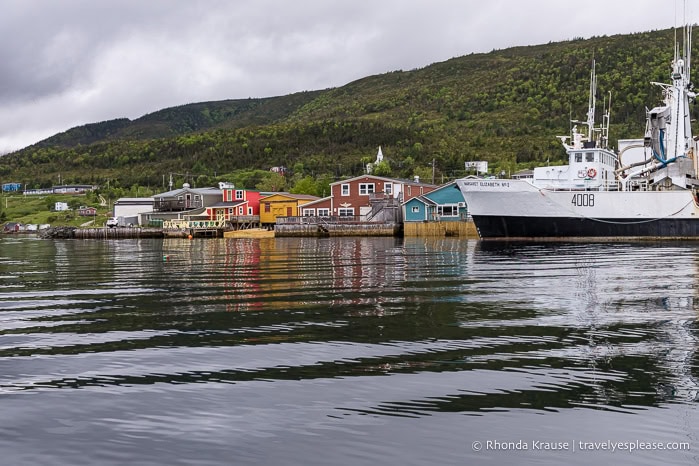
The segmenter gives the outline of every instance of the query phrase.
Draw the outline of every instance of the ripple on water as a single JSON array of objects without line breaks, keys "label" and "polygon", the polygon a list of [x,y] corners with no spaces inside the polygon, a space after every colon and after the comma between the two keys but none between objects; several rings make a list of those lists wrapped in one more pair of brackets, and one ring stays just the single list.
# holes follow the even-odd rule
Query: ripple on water
[{"label": "ripple on water", "polygon": [[[696,441],[696,341],[695,278],[699,255],[696,245],[606,244],[490,244],[458,240],[351,238],[268,240],[144,241],[17,241],[0,245],[0,309],[0,410],[12,428],[0,427],[0,449],[11,464],[124,464],[138,458],[142,464],[222,464],[234,458],[242,464],[325,464],[331,451],[334,464],[373,464],[387,458],[403,464],[461,464],[469,462],[556,464],[623,461],[620,455],[603,452],[581,454],[473,452],[471,442],[492,439]],[[695,464],[690,453],[633,453],[637,464]],[[17,396],[33,396],[29,403],[16,403]]]}]

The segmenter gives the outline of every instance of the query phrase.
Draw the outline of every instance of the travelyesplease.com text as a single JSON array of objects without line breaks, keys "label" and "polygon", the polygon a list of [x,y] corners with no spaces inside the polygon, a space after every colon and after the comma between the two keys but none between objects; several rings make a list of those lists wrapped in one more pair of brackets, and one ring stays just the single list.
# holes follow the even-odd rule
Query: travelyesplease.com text
[{"label": "travelyesplease.com text", "polygon": [[643,441],[638,440],[630,441],[614,441],[610,440],[598,441],[584,441],[580,440],[562,441],[530,440],[502,441],[498,440],[486,440],[482,441],[474,441],[471,448],[475,451],[586,451],[612,451],[610,452],[623,451],[630,452],[644,450],[690,450],[690,446],[689,442],[665,442]]}]

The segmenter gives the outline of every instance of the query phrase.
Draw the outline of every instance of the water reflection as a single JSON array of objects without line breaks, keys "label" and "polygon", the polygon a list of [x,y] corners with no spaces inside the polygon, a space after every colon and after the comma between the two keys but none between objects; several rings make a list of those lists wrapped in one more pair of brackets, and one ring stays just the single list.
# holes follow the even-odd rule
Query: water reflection
[{"label": "water reflection", "polygon": [[[695,244],[494,244],[455,240],[372,238],[189,240],[60,241],[0,239],[0,392],[6,396],[1,408],[10,408],[11,398],[31,393],[41,409],[56,416],[80,417],[78,407],[100,411],[113,394],[129,394],[126,411],[114,408],[101,415],[112,423],[97,423],[100,429],[124,429],[110,433],[127,445],[131,435],[150,436],[159,409],[175,410],[181,418],[166,417],[178,429],[201,420],[200,412],[226,413],[209,421],[230,432],[232,419],[247,423],[248,431],[276,438],[288,446],[288,431],[309,432],[308,421],[322,431],[361,426],[360,433],[385,423],[412,421],[446,437],[453,427],[511,435],[511,426],[531,424],[530,415],[542,416],[561,431],[577,428],[575,421],[562,421],[566,413],[588,410],[639,419],[618,421],[616,425],[646,425],[649,432],[659,425],[657,410],[671,407],[692,420],[697,398],[697,332],[695,303],[698,250]],[[489,420],[506,413],[511,421],[498,428]],[[114,445],[102,445],[106,454],[118,455]],[[16,416],[29,416],[32,411],[12,408]],[[0,445],[17,453],[21,443]],[[190,442],[203,433],[194,429]],[[469,421],[449,416],[467,414]],[[428,419],[444,415],[436,425]],[[679,432],[668,429],[665,438]]]}]

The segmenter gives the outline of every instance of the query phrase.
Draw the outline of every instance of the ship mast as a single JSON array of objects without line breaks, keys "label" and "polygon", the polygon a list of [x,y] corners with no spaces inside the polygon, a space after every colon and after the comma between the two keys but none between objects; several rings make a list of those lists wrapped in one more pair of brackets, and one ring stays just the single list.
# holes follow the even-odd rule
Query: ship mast
[{"label": "ship mast", "polygon": [[[596,63],[593,58],[590,79],[590,88],[588,102],[587,120],[583,122],[578,120],[569,120],[574,124],[570,138],[570,144],[565,143],[570,137],[564,136],[558,136],[566,150],[577,149],[584,147],[596,147],[607,148],[608,133],[609,127],[609,110],[605,110],[603,117],[603,122],[600,128],[595,128],[596,98],[597,87],[596,68]],[[577,124],[584,125],[588,130],[579,132],[577,128]],[[600,137],[595,136],[599,131]],[[611,102],[611,92],[610,94],[610,104]]]},{"label": "ship mast", "polygon": [[596,63],[593,58],[592,66],[590,84],[589,102],[588,105],[587,122],[586,124],[588,128],[588,141],[595,141],[594,134],[595,107],[596,103],[596,90],[597,86],[596,71]]}]

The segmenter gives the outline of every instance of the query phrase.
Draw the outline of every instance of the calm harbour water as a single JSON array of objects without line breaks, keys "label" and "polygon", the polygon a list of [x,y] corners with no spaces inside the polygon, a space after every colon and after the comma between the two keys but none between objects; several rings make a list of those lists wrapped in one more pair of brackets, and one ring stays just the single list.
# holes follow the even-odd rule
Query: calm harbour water
[{"label": "calm harbour water", "polygon": [[15,465],[150,465],[291,464],[295,465],[550,464],[697,464],[699,460],[699,385],[697,311],[699,307],[699,243],[561,244],[509,244],[459,240],[381,238],[67,241],[7,236],[0,238],[0,463]]}]

